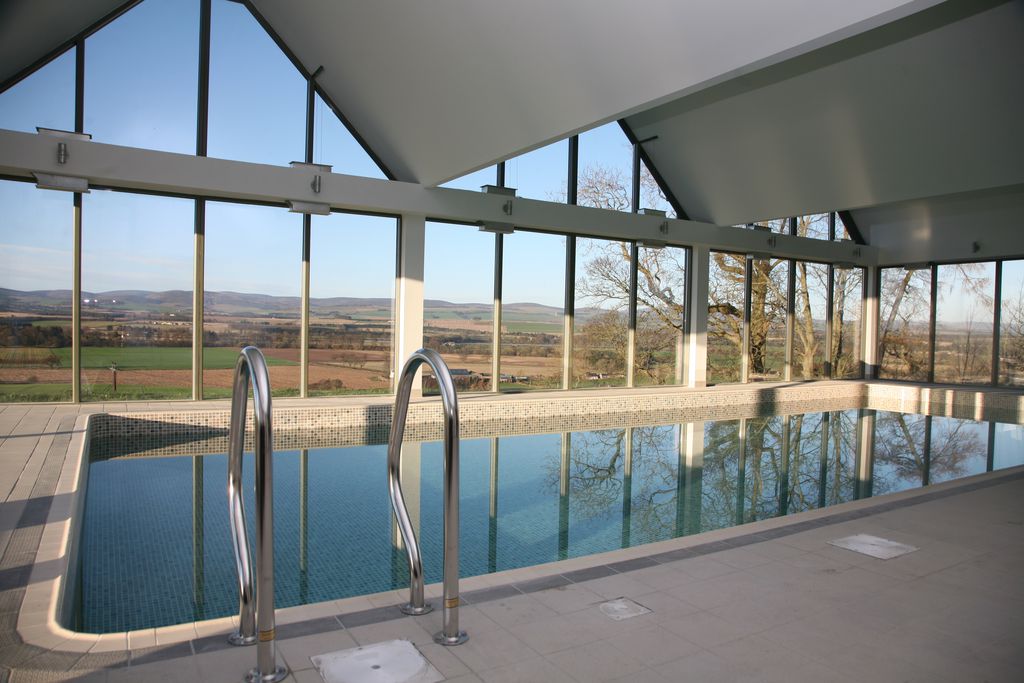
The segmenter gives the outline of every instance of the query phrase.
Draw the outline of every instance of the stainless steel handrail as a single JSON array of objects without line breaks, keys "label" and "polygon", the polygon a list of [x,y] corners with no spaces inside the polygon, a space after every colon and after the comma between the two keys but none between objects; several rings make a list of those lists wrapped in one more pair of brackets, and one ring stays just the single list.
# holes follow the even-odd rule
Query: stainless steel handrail
[{"label": "stainless steel handrail", "polygon": [[[235,367],[230,420],[228,461],[228,501],[230,526],[239,584],[239,630],[228,638],[233,645],[250,645],[257,642],[257,667],[248,672],[245,681],[264,683],[274,683],[285,678],[289,670],[277,664],[275,646],[274,574],[273,559],[273,509],[271,396],[268,371],[263,355],[256,347],[248,346],[241,351]],[[256,557],[254,582],[242,492],[242,467],[248,394],[251,383],[253,396],[254,424],[256,533]]]},{"label": "stainless steel handrail", "polygon": [[438,353],[428,349],[421,349],[414,352],[404,365],[398,384],[388,447],[388,480],[391,503],[406,550],[410,576],[410,602],[401,608],[404,613],[414,615],[425,614],[433,609],[424,600],[424,590],[421,554],[415,531],[412,526],[402,492],[400,480],[401,451],[412,383],[418,368],[425,362],[432,368],[440,388],[444,413],[444,474],[443,497],[444,535],[443,579],[443,630],[434,636],[434,640],[443,645],[458,645],[468,640],[467,634],[458,627],[459,583],[459,429],[457,396],[449,369]]}]

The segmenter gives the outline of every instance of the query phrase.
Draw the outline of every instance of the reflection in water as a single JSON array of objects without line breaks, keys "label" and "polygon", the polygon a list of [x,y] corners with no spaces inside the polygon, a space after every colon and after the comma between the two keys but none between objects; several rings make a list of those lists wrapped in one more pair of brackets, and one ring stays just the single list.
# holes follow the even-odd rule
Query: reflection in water
[{"label": "reflection in water", "polygon": [[[462,441],[460,571],[466,576],[531,565],[683,536],[900,490],[1020,463],[1024,458],[1024,427],[864,410],[832,412]],[[82,546],[81,599],[83,628],[99,632],[122,631],[233,614],[237,609],[237,588],[225,514],[226,462],[224,454],[189,458],[114,458],[90,462]],[[386,490],[385,446],[275,452],[275,526],[277,597],[282,607],[408,586],[407,558],[395,535]],[[417,521],[427,582],[439,581],[443,555],[442,510],[443,468],[439,443],[409,444],[403,459],[403,485]],[[251,458],[246,457],[246,515],[253,515]],[[187,486],[192,490],[191,509],[176,503]]]}]

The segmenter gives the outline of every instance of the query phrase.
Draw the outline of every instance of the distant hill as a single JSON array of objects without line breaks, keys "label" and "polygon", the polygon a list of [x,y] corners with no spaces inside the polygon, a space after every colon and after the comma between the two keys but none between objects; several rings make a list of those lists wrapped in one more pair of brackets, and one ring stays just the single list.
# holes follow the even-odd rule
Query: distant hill
[{"label": "distant hill", "polygon": [[[193,294],[189,291],[114,290],[99,292],[82,292],[84,309],[142,311],[157,314],[191,310]],[[206,293],[204,305],[210,314],[234,316],[296,316],[300,306],[300,297],[221,291]],[[70,311],[72,292],[68,290],[45,290],[25,291],[0,288],[0,311],[33,313]],[[387,298],[328,297],[310,299],[311,314],[316,317],[390,317],[392,310],[392,300]],[[428,298],[423,305],[426,320],[488,318],[492,313],[492,305],[479,303],[458,303]],[[504,304],[503,315],[509,321],[562,324],[563,308],[528,302],[515,302]],[[597,313],[598,309],[586,308],[577,310],[576,318],[583,321]]]}]

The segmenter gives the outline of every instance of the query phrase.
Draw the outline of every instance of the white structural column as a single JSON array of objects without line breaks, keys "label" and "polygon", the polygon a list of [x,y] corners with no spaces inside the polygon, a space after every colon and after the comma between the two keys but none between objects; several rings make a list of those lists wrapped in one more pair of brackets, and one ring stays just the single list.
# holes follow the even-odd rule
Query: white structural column
[{"label": "white structural column", "polygon": [[879,289],[880,281],[879,267],[872,266],[864,269],[864,296],[862,320],[862,343],[861,358],[863,359],[865,379],[874,379],[878,378],[879,362],[879,341],[878,337],[879,325],[880,295]]},{"label": "white structural column", "polygon": [[708,294],[710,271],[710,249],[705,246],[696,246],[692,248],[691,267],[687,275],[689,282],[687,303],[690,313],[689,339],[686,348],[686,385],[690,387],[704,387],[707,383]]},{"label": "white structural column", "polygon": [[[395,309],[395,352],[392,388],[395,388],[403,365],[411,354],[423,346],[423,294],[425,239],[425,216],[418,214],[402,214],[399,233],[398,262]],[[422,396],[422,369],[420,369],[412,386],[411,396]]]}]

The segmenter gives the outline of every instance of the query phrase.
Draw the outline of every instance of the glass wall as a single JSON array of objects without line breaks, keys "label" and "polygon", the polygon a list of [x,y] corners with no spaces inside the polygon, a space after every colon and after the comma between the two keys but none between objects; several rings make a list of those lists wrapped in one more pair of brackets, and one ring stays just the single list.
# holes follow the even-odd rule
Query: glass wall
[{"label": "glass wall", "polygon": [[[101,142],[188,154],[195,152],[199,41],[199,0],[145,0],[85,40],[85,131]],[[233,43],[233,49],[241,49],[241,45]]]},{"label": "glass wall", "polygon": [[645,163],[641,161],[640,169],[641,171],[641,208],[652,209],[666,212],[666,216],[670,218],[675,218],[676,214],[664,193]]},{"label": "glass wall", "polygon": [[825,377],[825,330],[827,322],[828,294],[828,266],[824,264],[795,261],[795,298],[792,375],[794,379],[813,379]]},{"label": "glass wall", "polygon": [[460,189],[472,191],[480,191],[482,186],[487,185],[497,185],[497,172],[495,166],[489,166],[479,170],[454,179],[440,185],[440,187],[452,189]]},{"label": "glass wall", "polygon": [[566,189],[568,154],[568,140],[563,140],[510,159],[505,162],[506,186],[517,189],[517,196],[545,201],[566,202]]},{"label": "glass wall", "polygon": [[743,343],[744,284],[746,256],[722,252],[712,252],[710,261],[707,360],[707,380],[709,384],[736,382],[740,380],[741,362]]},{"label": "glass wall", "polygon": [[282,209],[248,205],[208,202],[206,209],[203,378],[205,398],[228,397],[231,391],[233,370],[239,350],[246,345],[257,345],[266,356],[273,395],[298,395],[300,379],[300,274],[302,235],[302,217]]},{"label": "glass wall", "polygon": [[938,265],[938,299],[936,303],[935,381],[954,383],[987,383],[991,380],[993,318],[993,293],[995,269],[993,263]]},{"label": "glass wall", "polygon": [[931,268],[886,268],[881,270],[880,310],[878,335],[880,342],[879,357],[881,378],[927,381],[929,372],[929,336]]},{"label": "glass wall", "polygon": [[831,359],[833,378],[854,378],[862,376],[860,343],[861,335],[863,292],[863,269],[835,267],[834,272],[834,280],[830,359]]},{"label": "glass wall", "polygon": [[388,392],[392,385],[391,371],[393,340],[397,218],[335,213],[330,216],[312,216],[310,248],[309,350],[308,395]]},{"label": "glass wall", "polygon": [[757,258],[751,261],[750,320],[749,352],[750,356],[749,381],[777,381],[783,378],[785,362],[787,293],[788,285],[788,260]]},{"label": "glass wall", "polygon": [[75,130],[75,77],[76,49],[69,49],[7,90],[0,93],[0,129],[34,133],[38,127],[69,131]]},{"label": "glass wall", "polygon": [[502,390],[517,391],[560,388],[562,380],[564,321],[565,252],[566,240],[565,236],[519,231],[503,237],[500,386]]},{"label": "glass wall", "polygon": [[638,259],[637,298],[637,314],[635,340],[634,382],[636,386],[676,384],[681,380],[684,349],[687,249],[671,247],[660,249],[640,247]]},{"label": "glass wall", "polygon": [[[424,284],[424,346],[440,351],[445,357],[459,391],[485,391],[491,388],[494,297],[494,235],[480,231],[474,226],[427,222],[425,241]],[[424,378],[424,392],[437,393],[436,384],[427,372]]]},{"label": "glass wall", "polygon": [[573,352],[573,387],[625,386],[625,380],[628,325],[630,250],[630,243],[589,238],[576,238],[576,277]]},{"label": "glass wall", "polygon": [[797,226],[796,235],[816,239],[829,239],[829,219],[831,214],[826,213],[801,216],[797,217]]},{"label": "glass wall", "polygon": [[243,4],[225,0],[212,0],[208,156],[260,163],[282,165],[305,158],[306,81]]},{"label": "glass wall", "polygon": [[71,194],[36,189],[32,184],[0,180],[0,401],[62,401],[71,399],[72,365],[73,236],[73,207]]},{"label": "glass wall", "polygon": [[332,172],[353,175],[384,179],[386,176],[322,98],[317,93],[314,104],[314,150],[313,159],[315,163],[332,165]]},{"label": "glass wall", "polygon": [[1001,384],[1012,386],[1024,386],[1024,260],[1004,261],[1002,267],[1000,333],[1000,371],[999,380]]},{"label": "glass wall", "polygon": [[618,124],[614,122],[580,134],[579,139],[577,201],[578,205],[621,211],[631,211],[632,173],[632,148]]},{"label": "glass wall", "polygon": [[83,195],[81,346],[81,394],[83,400],[182,399],[191,397],[192,371],[192,304],[194,200],[102,191]]}]

